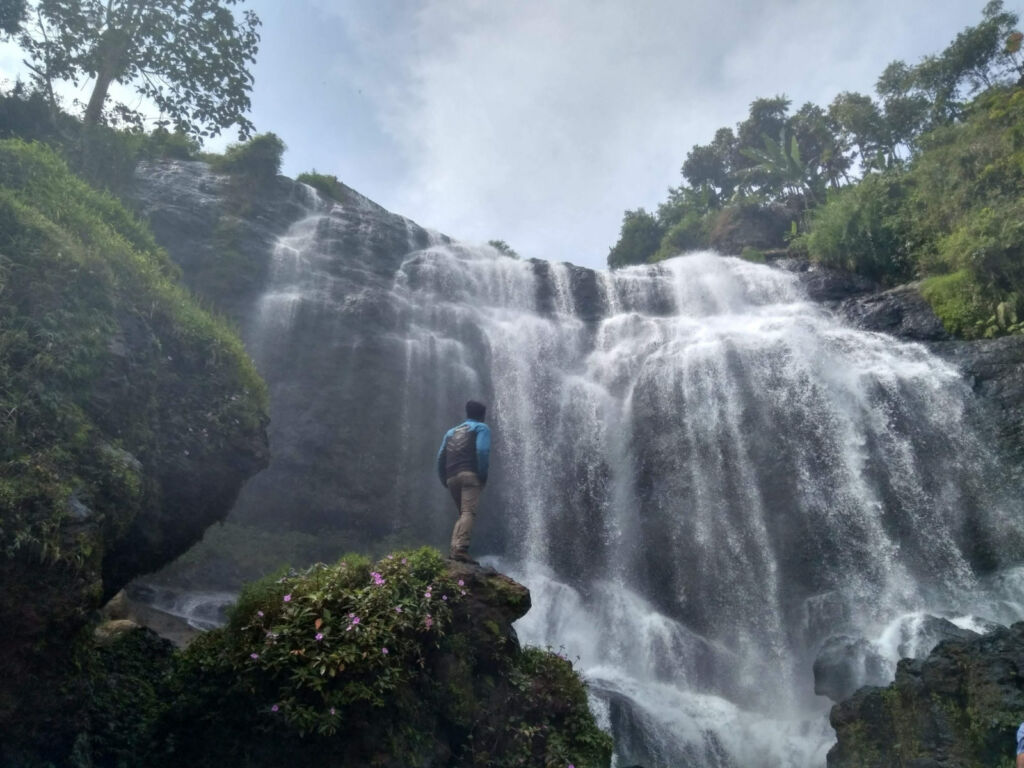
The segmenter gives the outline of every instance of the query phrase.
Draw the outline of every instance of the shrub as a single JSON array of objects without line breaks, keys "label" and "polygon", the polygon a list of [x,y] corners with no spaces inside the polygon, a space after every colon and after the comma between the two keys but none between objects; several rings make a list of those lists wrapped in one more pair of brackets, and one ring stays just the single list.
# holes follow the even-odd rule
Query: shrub
[{"label": "shrub", "polygon": [[943,262],[956,268],[969,270],[978,284],[992,297],[1024,288],[1024,201],[1019,200],[974,210],[963,217],[961,225],[940,241],[938,249]]},{"label": "shrub", "polygon": [[452,606],[460,600],[460,587],[447,576],[442,558],[435,550],[425,549],[395,554],[380,560],[372,570],[367,558],[351,554],[330,567],[320,563],[301,573],[293,573],[272,581],[264,580],[243,592],[225,635],[232,640],[222,660],[229,664],[241,687],[257,692],[251,705],[252,716],[269,718],[285,723],[300,735],[335,733],[341,723],[351,720],[364,708],[382,708],[422,665],[425,643],[436,642],[450,622]]},{"label": "shrub", "polygon": [[171,132],[163,127],[157,127],[149,136],[145,150],[148,157],[169,159],[190,160],[196,158],[201,148],[198,142],[193,138],[178,130]]},{"label": "shrub", "polygon": [[610,249],[607,259],[608,268],[614,269],[629,265],[647,263],[658,252],[664,232],[656,217],[641,208],[636,210],[625,212],[618,242]]},{"label": "shrub", "polygon": [[[464,585],[434,549],[397,552],[373,563],[361,555],[347,555],[333,565],[318,564],[306,570],[264,579],[244,590],[224,629],[204,634],[182,655],[152,751],[141,764],[157,766],[242,764],[251,766],[302,765],[416,765],[435,754],[437,763],[458,767],[574,764],[580,768],[608,768],[612,741],[595,726],[582,680],[566,659],[539,649],[518,650],[501,625],[508,587],[500,576],[467,576]],[[517,587],[511,599],[522,599],[524,591]]]},{"label": "shrub", "polygon": [[928,278],[922,281],[920,291],[948,332],[956,336],[966,338],[978,338],[986,335],[987,320],[989,315],[981,298],[977,285],[967,270],[961,270],[951,274]]},{"label": "shrub", "polygon": [[340,203],[347,203],[351,198],[353,193],[351,189],[341,183],[335,175],[323,174],[313,171],[300,173],[296,180],[309,185],[313,187],[325,197]]},{"label": "shrub", "polygon": [[211,163],[216,170],[240,177],[264,183],[274,179],[280,172],[283,153],[286,147],[283,141],[274,133],[269,132],[257,135],[247,142],[231,145],[222,156],[211,158]]},{"label": "shrub", "polygon": [[813,260],[826,266],[858,273],[883,283],[891,284],[911,276],[911,262],[905,250],[898,216],[903,195],[900,182],[896,177],[882,174],[869,174],[858,185],[845,188],[831,195],[827,203],[811,214],[807,232],[798,238],[799,244]]},{"label": "shrub", "polygon": [[686,211],[681,218],[670,227],[663,237],[658,250],[652,260],[661,260],[675,256],[685,252],[704,249],[708,247],[707,218],[699,212],[691,209]]}]

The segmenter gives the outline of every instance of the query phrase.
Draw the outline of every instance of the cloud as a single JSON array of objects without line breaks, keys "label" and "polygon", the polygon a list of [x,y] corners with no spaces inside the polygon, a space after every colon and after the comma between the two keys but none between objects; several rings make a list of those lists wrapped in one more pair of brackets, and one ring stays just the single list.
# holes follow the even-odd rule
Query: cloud
[{"label": "cloud", "polygon": [[[592,0],[377,0],[371,4],[359,0],[248,0],[265,21],[253,99],[253,118],[260,130],[277,131],[289,146],[284,166],[290,174],[313,168],[332,173],[392,210],[464,240],[505,239],[522,254],[600,266],[617,237],[623,211],[642,206],[652,210],[681,179],[678,171],[691,145],[709,141],[716,128],[740,121],[752,99],[784,92],[798,105],[808,99],[824,105],[841,90],[870,91],[879,72],[894,57],[911,61],[942,48],[963,26],[979,21],[981,5],[957,0]],[[0,73],[14,68],[13,51],[0,48]]]},{"label": "cloud", "polygon": [[715,128],[741,120],[751,99],[785,92],[798,104],[810,99],[825,104],[842,89],[869,90],[885,63],[898,55],[911,60],[940,48],[963,26],[980,18],[979,10],[960,3],[917,0],[820,3],[816,0],[719,2],[663,0],[629,3],[606,0],[569,0],[498,3],[475,0],[430,0],[422,3],[383,3],[376,11],[351,13],[345,21],[363,67],[357,75],[372,92],[377,117],[403,158],[405,173],[398,189],[388,191],[386,205],[422,222],[467,240],[505,239],[522,254],[602,266],[626,208],[654,207],[679,180],[678,169],[692,144],[709,140]]}]

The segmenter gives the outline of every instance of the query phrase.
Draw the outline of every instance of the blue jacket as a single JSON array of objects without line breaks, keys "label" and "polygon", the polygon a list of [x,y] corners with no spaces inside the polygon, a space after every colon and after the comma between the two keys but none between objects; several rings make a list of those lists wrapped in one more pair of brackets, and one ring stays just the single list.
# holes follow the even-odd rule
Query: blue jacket
[{"label": "blue jacket", "polygon": [[489,456],[491,440],[489,427],[483,422],[468,419],[449,430],[443,438],[436,460],[438,476],[442,484],[447,486],[446,455],[446,448],[449,438],[461,427],[466,426],[476,434],[475,445],[475,471],[481,482],[486,483],[489,466]]}]

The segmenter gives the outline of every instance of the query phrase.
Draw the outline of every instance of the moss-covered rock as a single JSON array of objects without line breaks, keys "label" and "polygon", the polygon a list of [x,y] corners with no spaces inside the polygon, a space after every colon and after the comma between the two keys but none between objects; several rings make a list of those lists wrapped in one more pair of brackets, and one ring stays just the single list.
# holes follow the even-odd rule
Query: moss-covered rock
[{"label": "moss-covered rock", "polygon": [[392,554],[374,564],[359,556],[253,584],[243,593],[226,628],[201,636],[182,656],[150,754],[135,758],[148,765],[349,766],[609,766],[612,740],[594,725],[583,682],[568,660],[544,650],[521,649],[510,623],[529,610],[529,590],[491,569],[444,562],[435,550],[426,549]]},{"label": "moss-covered rock", "polygon": [[828,768],[880,768],[899,765],[932,768],[955,766],[962,768],[1011,768],[1014,764],[1015,732],[1024,714],[1024,622],[969,640],[942,641],[925,660],[905,659],[898,664],[895,682],[886,688],[866,687],[832,709],[830,719],[839,739],[828,755]]},{"label": "moss-covered rock", "polygon": [[142,225],[111,197],[97,192],[73,175],[54,153],[42,145],[12,140],[0,142],[0,467],[0,640],[0,751],[15,740],[41,739],[58,749],[75,724],[67,711],[81,711],[80,666],[85,624],[91,613],[130,579],[170,561],[199,539],[207,526],[226,515],[244,480],[267,463],[266,396],[263,384],[231,328],[199,308],[177,281],[178,271]]}]

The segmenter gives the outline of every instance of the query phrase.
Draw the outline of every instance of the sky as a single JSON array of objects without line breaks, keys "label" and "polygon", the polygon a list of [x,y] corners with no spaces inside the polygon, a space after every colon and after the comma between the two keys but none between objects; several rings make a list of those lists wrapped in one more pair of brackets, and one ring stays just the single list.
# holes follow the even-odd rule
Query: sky
[{"label": "sky", "polygon": [[[287,145],[282,171],[291,176],[309,170],[329,173],[386,208],[463,241],[505,240],[522,255],[603,268],[626,209],[654,209],[681,180],[679,169],[692,145],[709,142],[717,128],[741,121],[754,98],[784,94],[797,106],[809,100],[825,106],[842,90],[872,93],[878,74],[894,58],[914,62],[943,48],[963,27],[979,22],[984,0],[246,0],[263,20],[261,47],[255,67],[251,117],[259,131],[274,131]],[[16,65],[16,51],[0,48],[0,73],[9,74]],[[1008,9],[1024,14],[1022,0],[1005,0]],[[219,149],[235,138],[230,131],[210,148]]]}]

